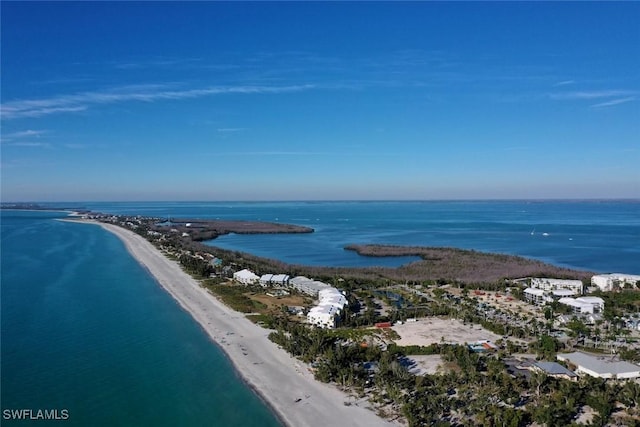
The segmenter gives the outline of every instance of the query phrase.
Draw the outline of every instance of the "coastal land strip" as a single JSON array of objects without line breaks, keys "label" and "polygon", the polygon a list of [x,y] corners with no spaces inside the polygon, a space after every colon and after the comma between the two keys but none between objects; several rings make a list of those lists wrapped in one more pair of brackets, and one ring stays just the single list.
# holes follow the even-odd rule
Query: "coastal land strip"
[{"label": "coastal land strip", "polygon": [[349,396],[334,386],[317,381],[304,363],[294,358],[268,339],[269,330],[256,325],[241,314],[227,307],[201,286],[175,262],[166,257],[147,240],[133,232],[115,225],[94,221],[73,221],[72,222],[95,224],[114,234],[121,239],[132,256],[153,275],[156,280],[200,325],[213,341],[222,348],[246,383],[259,393],[287,426],[306,426],[331,425],[360,427],[395,426],[400,424],[382,419],[371,410],[366,401]]},{"label": "coastal land strip", "polygon": [[160,231],[168,226],[176,230],[181,233],[188,233],[191,239],[195,241],[199,241],[212,240],[222,235],[233,233],[236,234],[276,234],[285,233],[289,234],[302,233],[313,233],[314,229],[309,227],[280,223],[257,221],[231,220],[186,219],[172,219],[165,225],[155,224],[151,229],[155,231]]},{"label": "coastal land strip", "polygon": [[354,251],[362,256],[377,257],[404,256],[418,256],[420,260],[399,267],[395,270],[407,277],[419,276],[425,278],[454,280],[466,283],[491,283],[507,278],[511,279],[529,276],[567,277],[584,280],[588,280],[594,273],[555,266],[540,261],[513,255],[490,253],[447,247],[429,247],[386,245],[373,244],[365,245],[349,244],[344,249]]}]

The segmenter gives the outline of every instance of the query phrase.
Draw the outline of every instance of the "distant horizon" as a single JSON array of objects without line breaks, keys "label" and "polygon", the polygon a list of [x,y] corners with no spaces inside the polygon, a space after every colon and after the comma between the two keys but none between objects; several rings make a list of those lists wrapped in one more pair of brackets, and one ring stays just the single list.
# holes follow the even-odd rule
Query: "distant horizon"
[{"label": "distant horizon", "polygon": [[38,201],[34,200],[14,201],[1,201],[1,205],[12,204],[50,204],[59,203],[63,204],[82,203],[342,203],[374,203],[378,202],[383,203],[387,202],[394,203],[447,202],[640,202],[640,198],[533,198],[473,199],[468,199],[301,199],[279,200],[244,200],[240,199],[234,200],[79,200],[71,201],[67,200],[51,201]]},{"label": "distant horizon", "polygon": [[631,71],[640,69],[640,2],[33,2],[1,1],[2,68],[0,118],[1,199],[18,200],[467,200],[540,199],[640,199],[640,74]]}]

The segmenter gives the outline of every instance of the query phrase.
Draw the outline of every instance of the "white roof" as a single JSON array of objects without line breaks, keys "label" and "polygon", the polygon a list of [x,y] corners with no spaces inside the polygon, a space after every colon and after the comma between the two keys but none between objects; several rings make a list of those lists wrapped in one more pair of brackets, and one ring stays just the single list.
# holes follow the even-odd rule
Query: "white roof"
[{"label": "white roof", "polygon": [[302,287],[313,290],[319,292],[324,289],[328,289],[331,287],[327,284],[319,281],[313,280],[303,276],[297,276],[289,280],[289,284],[295,287]]},{"label": "white roof", "polygon": [[610,356],[595,356],[580,352],[572,352],[574,353],[558,354],[557,357],[560,360],[567,360],[576,365],[584,368],[601,375],[605,375],[610,374],[615,375],[635,373],[640,374],[640,366],[624,361],[613,361]]},{"label": "white roof", "polygon": [[244,278],[251,279],[258,279],[259,277],[248,269],[244,269],[234,273],[234,277]]},{"label": "white roof", "polygon": [[588,296],[583,296],[585,297],[576,298],[576,301],[585,303],[590,304],[600,304],[604,305],[604,301],[602,298],[598,297]]},{"label": "white roof", "polygon": [[581,308],[585,306],[590,306],[591,304],[584,302],[577,301],[576,299],[567,297],[563,297],[558,300],[559,303],[567,305],[574,307]]},{"label": "white roof", "polygon": [[543,296],[545,293],[545,291],[541,289],[533,288],[526,288],[524,291],[524,293],[538,296]]},{"label": "white roof", "polygon": [[568,289],[557,289],[552,291],[553,295],[558,296],[567,296],[576,295],[576,292],[572,290]]},{"label": "white roof", "polygon": [[582,281],[577,279],[568,279],[546,278],[532,278],[531,281],[532,285],[536,284],[545,283],[549,284],[566,285],[582,285]]}]

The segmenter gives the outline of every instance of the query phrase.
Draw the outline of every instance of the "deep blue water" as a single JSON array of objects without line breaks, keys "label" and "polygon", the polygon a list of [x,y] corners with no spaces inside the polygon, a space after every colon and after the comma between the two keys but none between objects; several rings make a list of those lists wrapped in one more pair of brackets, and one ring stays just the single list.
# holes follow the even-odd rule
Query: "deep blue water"
[{"label": "deep blue water", "polygon": [[[1,387],[2,409],[68,409],[70,418],[63,425],[87,426],[278,426],[279,422],[260,399],[241,381],[220,349],[210,341],[204,332],[127,252],[123,245],[116,237],[96,226],[65,223],[53,220],[61,213],[2,211],[1,294]],[[23,425],[28,423],[2,420],[1,425]]]},{"label": "deep blue water", "polygon": [[602,272],[640,273],[640,201],[431,201],[427,202],[284,202],[262,203],[232,202],[152,203],[90,203],[83,206],[102,212],[159,216],[258,220],[290,223],[314,227],[316,233],[295,235],[231,235],[223,236],[208,243],[224,248],[243,251],[296,264],[341,266],[400,265],[414,258],[367,258],[342,249],[349,243],[369,243],[455,247],[525,256],[563,266]]}]

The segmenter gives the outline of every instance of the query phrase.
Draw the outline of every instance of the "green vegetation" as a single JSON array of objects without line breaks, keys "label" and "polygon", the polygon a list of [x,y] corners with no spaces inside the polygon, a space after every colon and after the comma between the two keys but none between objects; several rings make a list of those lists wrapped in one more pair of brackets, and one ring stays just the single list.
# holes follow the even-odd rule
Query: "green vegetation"
[{"label": "green vegetation", "polygon": [[245,295],[247,288],[243,286],[223,285],[217,285],[213,286],[206,286],[209,290],[223,301],[227,305],[238,312],[247,313],[257,312],[261,310],[266,309],[266,305],[251,299]]},{"label": "green vegetation", "polygon": [[249,320],[265,328],[270,329],[274,329],[277,325],[278,319],[270,314],[252,314],[246,316]]},{"label": "green vegetation", "polygon": [[529,276],[535,276],[584,279],[591,277],[592,273],[561,268],[530,259],[515,256],[443,247],[419,247],[384,245],[360,245],[350,244],[344,249],[356,251],[359,255],[380,257],[389,256],[420,256],[422,260],[408,264],[397,269],[404,276],[405,280],[445,279],[446,282],[457,281],[469,283],[496,283],[505,278],[515,278]]},{"label": "green vegetation", "polygon": [[602,298],[605,302],[605,307],[604,316],[610,319],[621,316],[626,312],[631,312],[636,313],[640,311],[640,292],[633,290],[624,289],[616,292],[606,292],[598,291],[592,295]]},{"label": "green vegetation", "polygon": [[199,278],[204,278],[208,277],[213,270],[212,266],[205,260],[190,256],[185,254],[180,256],[178,260],[185,270],[189,273]]}]

